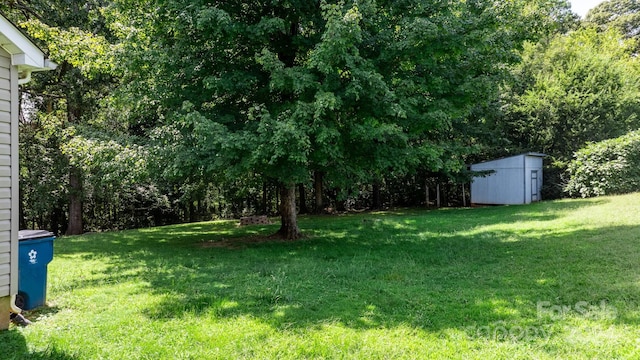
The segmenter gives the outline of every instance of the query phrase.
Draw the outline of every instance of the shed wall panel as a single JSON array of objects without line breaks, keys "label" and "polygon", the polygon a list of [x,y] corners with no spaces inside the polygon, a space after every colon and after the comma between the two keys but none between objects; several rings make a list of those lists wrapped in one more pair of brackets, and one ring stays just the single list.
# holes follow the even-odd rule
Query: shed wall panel
[{"label": "shed wall panel", "polygon": [[495,169],[496,172],[486,177],[479,177],[474,179],[471,185],[472,199],[472,203],[481,204],[518,204],[522,203],[524,196],[522,187],[524,182],[521,169]]},{"label": "shed wall panel", "polygon": [[505,169],[521,169],[523,164],[523,156],[514,156],[511,157],[489,161],[472,165],[473,168],[480,170]]},{"label": "shed wall panel", "polygon": [[[516,156],[479,163],[471,166],[471,171],[484,171],[491,170],[495,172],[490,175],[485,177],[475,177],[471,184],[471,202],[478,204],[501,204],[510,205],[531,203],[534,192],[532,188],[532,183],[536,188],[536,193],[537,201],[541,199],[540,193],[542,186],[542,158],[538,155],[529,155],[524,154]],[[534,184],[532,180],[532,171],[537,171],[537,183]]]}]

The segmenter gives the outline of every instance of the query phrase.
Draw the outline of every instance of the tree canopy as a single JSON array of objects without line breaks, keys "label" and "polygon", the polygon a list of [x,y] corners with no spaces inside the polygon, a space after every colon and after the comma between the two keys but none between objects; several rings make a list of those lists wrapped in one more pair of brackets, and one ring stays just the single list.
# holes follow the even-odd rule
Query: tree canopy
[{"label": "tree canopy", "polygon": [[522,150],[533,150],[545,152],[558,160],[565,162],[588,141],[597,141],[618,136],[640,126],[640,121],[637,114],[640,110],[640,75],[636,59],[631,56],[634,46],[633,41],[621,39],[620,33],[614,29],[600,32],[593,28],[583,28],[566,34],[558,34],[548,42],[527,45],[523,54],[523,60],[514,73],[517,79],[512,88],[514,98],[507,102],[508,121],[506,131]]},{"label": "tree canopy", "polygon": [[[232,178],[254,173],[278,182],[282,188],[283,213],[291,213],[293,184],[307,181],[310,171],[324,171],[338,183],[374,179],[382,173],[404,174],[418,168],[434,171],[460,171],[464,163],[456,153],[464,148],[456,131],[473,110],[495,98],[497,86],[504,77],[508,65],[517,61],[517,51],[526,37],[525,24],[545,27],[543,19],[530,3],[517,1],[498,4],[489,2],[361,1],[335,3],[299,1],[237,3],[224,1],[147,0],[144,7],[127,1],[118,1],[112,16],[140,25],[135,33],[116,28],[114,32],[135,38],[128,49],[131,98],[141,99],[130,106],[147,110],[139,116],[163,113],[160,137],[178,133],[181,140],[169,169],[185,177]],[[292,239],[299,236],[294,212],[283,218],[282,236]]]},{"label": "tree canopy", "polygon": [[636,0],[609,0],[601,3],[589,11],[586,16],[586,22],[594,24],[604,29],[614,28],[629,37],[638,37],[640,34],[640,2]]}]

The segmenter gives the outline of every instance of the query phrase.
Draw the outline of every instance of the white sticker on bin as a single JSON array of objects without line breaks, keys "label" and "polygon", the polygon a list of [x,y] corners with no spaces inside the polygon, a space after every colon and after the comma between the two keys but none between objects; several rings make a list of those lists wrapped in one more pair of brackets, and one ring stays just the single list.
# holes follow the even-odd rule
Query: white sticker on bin
[{"label": "white sticker on bin", "polygon": [[28,254],[29,258],[29,262],[32,264],[36,264],[37,262],[37,251],[34,250],[36,249],[31,249],[31,250]]}]

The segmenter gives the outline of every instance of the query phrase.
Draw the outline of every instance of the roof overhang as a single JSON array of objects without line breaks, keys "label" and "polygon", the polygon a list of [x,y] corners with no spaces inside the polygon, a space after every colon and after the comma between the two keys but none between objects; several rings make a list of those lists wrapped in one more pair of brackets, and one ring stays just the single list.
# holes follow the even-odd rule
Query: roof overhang
[{"label": "roof overhang", "polygon": [[542,153],[534,152],[526,152],[528,153],[524,153],[503,157],[484,161],[474,164],[466,165],[470,168],[472,166],[484,164],[490,162],[491,162],[523,156],[546,158],[548,155]]},{"label": "roof overhang", "polygon": [[39,48],[12,23],[0,13],[0,47],[10,54],[12,59],[12,65],[17,67],[22,77],[27,77],[32,71],[43,71],[56,69],[57,65],[47,59],[43,51]]},{"label": "roof overhang", "polygon": [[527,156],[540,157],[544,157],[542,158],[549,156],[547,155],[542,153],[534,152],[529,152],[527,153],[521,154]]}]

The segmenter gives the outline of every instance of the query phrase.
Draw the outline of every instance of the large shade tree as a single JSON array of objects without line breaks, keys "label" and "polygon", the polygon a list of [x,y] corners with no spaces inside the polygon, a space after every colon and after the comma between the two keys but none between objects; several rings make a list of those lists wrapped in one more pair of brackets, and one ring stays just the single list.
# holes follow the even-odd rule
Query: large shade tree
[{"label": "large shade tree", "polygon": [[345,1],[335,2],[295,0],[249,2],[198,0],[117,0],[107,13],[112,17],[111,30],[123,38],[125,57],[120,61],[125,69],[124,107],[138,123],[156,127],[152,135],[166,145],[164,171],[190,180],[198,177],[220,181],[256,174],[280,184],[282,224],[278,235],[290,240],[300,237],[295,208],[295,183],[306,182],[311,171],[320,171],[343,183],[371,180],[388,173],[403,174],[417,168],[452,173],[464,166],[458,154],[463,148],[458,132],[471,112],[491,100],[508,64],[516,61],[515,51],[525,38],[548,25],[549,11],[561,2],[417,1]]}]

